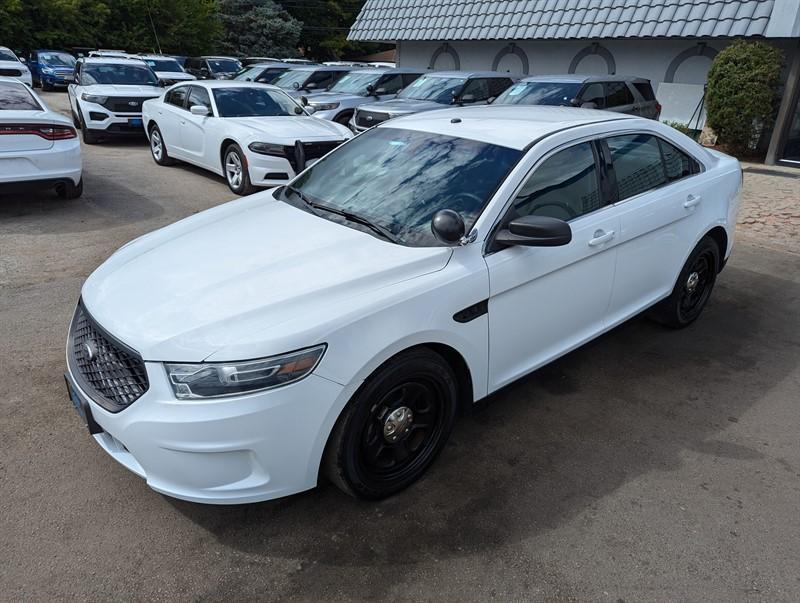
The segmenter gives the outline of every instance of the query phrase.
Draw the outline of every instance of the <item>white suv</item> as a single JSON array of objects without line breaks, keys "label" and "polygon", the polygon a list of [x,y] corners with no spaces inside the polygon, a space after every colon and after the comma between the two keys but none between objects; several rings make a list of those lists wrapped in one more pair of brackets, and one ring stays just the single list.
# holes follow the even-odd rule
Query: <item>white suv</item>
[{"label": "white suv", "polygon": [[74,81],[68,88],[69,101],[75,126],[81,129],[85,144],[95,144],[104,136],[132,134],[144,134],[142,118],[142,104],[145,100],[158,97],[162,92],[158,78],[143,60],[122,58],[91,57],[81,59],[76,63]]},{"label": "white suv", "polygon": [[30,71],[27,67],[10,48],[0,46],[0,77],[8,77],[16,79],[32,87],[32,76]]}]

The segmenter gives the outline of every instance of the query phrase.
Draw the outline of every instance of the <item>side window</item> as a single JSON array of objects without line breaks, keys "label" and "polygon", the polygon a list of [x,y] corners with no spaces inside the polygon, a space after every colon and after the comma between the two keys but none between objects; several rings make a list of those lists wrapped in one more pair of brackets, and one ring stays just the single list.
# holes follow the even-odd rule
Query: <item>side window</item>
[{"label": "side window", "polygon": [[667,180],[658,140],[653,136],[646,134],[635,134],[608,138],[606,141],[610,151],[619,193],[620,201],[666,184]]},{"label": "side window", "polygon": [[394,75],[388,75],[383,77],[377,84],[376,89],[380,94],[396,94],[403,86],[401,77],[398,73]]},{"label": "side window", "polygon": [[421,74],[402,74],[403,87],[406,87],[419,78]]},{"label": "side window", "polygon": [[648,82],[634,82],[633,84],[637,91],[641,94],[645,101],[651,101],[655,100],[655,96],[651,84]]},{"label": "side window", "polygon": [[321,71],[313,74],[307,83],[312,83],[316,84],[316,89],[322,89],[326,88],[332,84],[334,80],[334,75],[339,75],[334,72],[328,71]]},{"label": "side window", "polygon": [[580,98],[581,103],[594,103],[598,109],[605,108],[605,91],[602,83],[590,83],[584,90]]},{"label": "side window", "polygon": [[624,82],[610,82],[606,84],[606,107],[616,107],[633,104],[634,100],[632,93]]},{"label": "side window", "polygon": [[490,97],[497,97],[504,91],[513,83],[512,80],[504,78],[495,78],[490,80],[489,81],[489,93]]},{"label": "side window", "polygon": [[570,220],[600,208],[602,203],[594,153],[591,144],[587,142],[578,144],[558,152],[544,161],[529,178],[514,201],[514,218],[526,215],[548,216],[564,220]]},{"label": "side window", "polygon": [[699,172],[700,171],[698,163],[692,158],[671,144],[662,139],[658,139],[660,146],[663,155],[667,178],[671,181],[675,181]]},{"label": "side window", "polygon": [[213,111],[208,91],[204,88],[199,86],[192,86],[189,95],[189,101],[187,106],[190,107],[197,105],[205,106],[211,115]]},{"label": "side window", "polygon": [[483,101],[489,98],[489,84],[487,79],[483,78],[477,78],[469,81],[461,94],[462,98],[468,95],[472,95],[475,102]]},{"label": "side window", "polygon": [[184,107],[186,97],[188,88],[187,86],[181,86],[171,90],[166,94],[165,99],[165,103],[173,105],[182,108]]}]

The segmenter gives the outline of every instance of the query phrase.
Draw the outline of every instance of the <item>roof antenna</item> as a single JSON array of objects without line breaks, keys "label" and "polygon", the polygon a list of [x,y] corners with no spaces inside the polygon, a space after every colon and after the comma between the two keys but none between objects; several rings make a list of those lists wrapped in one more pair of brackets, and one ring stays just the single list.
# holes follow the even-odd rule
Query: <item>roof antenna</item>
[{"label": "roof antenna", "polygon": [[158,53],[159,55],[163,54],[154,24],[151,13],[150,9],[149,2],[146,4],[148,15],[158,49]]}]

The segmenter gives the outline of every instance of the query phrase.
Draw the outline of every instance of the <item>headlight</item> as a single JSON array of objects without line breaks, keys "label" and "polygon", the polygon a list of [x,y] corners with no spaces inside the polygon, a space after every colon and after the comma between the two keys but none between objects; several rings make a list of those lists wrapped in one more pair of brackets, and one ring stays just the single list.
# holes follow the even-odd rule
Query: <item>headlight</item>
[{"label": "headlight", "polygon": [[93,95],[85,93],[81,93],[81,99],[87,102],[99,104],[104,104],[107,100],[108,96]]},{"label": "headlight", "polygon": [[256,153],[281,157],[285,157],[284,147],[281,145],[263,142],[253,142],[248,145],[248,148],[252,151]]},{"label": "headlight", "polygon": [[326,348],[326,343],[318,346],[264,359],[233,363],[165,364],[169,379],[176,397],[183,400],[222,397],[255,392],[285,385],[301,380],[312,372],[319,362]]},{"label": "headlight", "polygon": [[54,70],[52,68],[46,67],[42,67],[41,70],[42,73],[50,75],[54,74]]},{"label": "headlight", "polygon": [[327,111],[337,109],[341,104],[337,102],[335,103],[309,103],[318,111]]}]

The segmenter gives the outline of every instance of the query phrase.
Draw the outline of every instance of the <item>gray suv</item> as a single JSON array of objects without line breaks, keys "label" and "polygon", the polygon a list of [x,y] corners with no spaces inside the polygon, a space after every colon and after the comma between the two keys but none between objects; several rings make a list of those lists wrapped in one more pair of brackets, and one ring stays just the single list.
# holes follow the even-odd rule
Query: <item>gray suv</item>
[{"label": "gray suv", "polygon": [[492,101],[518,79],[507,73],[494,72],[442,71],[424,74],[401,91],[394,100],[373,103],[356,109],[350,125],[354,131],[359,132],[397,116],[444,108],[454,105],[486,104]]},{"label": "gray suv", "polygon": [[570,74],[562,75],[535,76],[522,79],[499,96],[493,104],[500,105],[540,105],[571,106],[609,110],[658,120],[661,112],[661,106],[655,98],[650,81],[639,77],[614,75],[590,76]]}]

